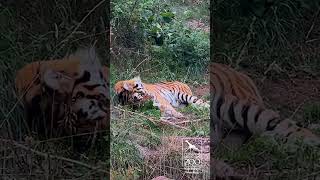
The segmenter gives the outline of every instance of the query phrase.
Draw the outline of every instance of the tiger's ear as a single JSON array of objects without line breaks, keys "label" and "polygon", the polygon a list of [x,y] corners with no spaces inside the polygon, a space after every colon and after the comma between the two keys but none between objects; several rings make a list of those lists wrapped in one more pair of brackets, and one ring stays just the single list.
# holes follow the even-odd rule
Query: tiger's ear
[{"label": "tiger's ear", "polygon": [[74,80],[70,77],[61,72],[58,72],[50,69],[45,71],[42,77],[42,81],[45,85],[47,87],[53,90],[55,90],[61,93],[71,93],[74,82]]},{"label": "tiger's ear", "polygon": [[140,76],[137,76],[133,78],[133,80],[138,81],[142,82],[141,81],[141,80]]},{"label": "tiger's ear", "polygon": [[135,84],[140,84],[138,85],[142,84],[142,82],[140,76],[136,76],[136,78],[135,76],[133,80],[135,81]]},{"label": "tiger's ear", "polygon": [[132,91],[133,90],[133,86],[132,88],[128,83],[125,82],[123,85],[123,88],[128,91]]}]

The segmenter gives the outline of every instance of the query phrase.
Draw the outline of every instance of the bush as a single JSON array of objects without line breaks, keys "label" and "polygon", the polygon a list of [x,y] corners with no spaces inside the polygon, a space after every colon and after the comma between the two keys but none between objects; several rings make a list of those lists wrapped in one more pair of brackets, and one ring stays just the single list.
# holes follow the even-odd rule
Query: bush
[{"label": "bush", "polygon": [[[204,76],[205,70],[209,62],[209,34],[198,30],[192,30],[186,26],[186,22],[190,15],[179,12],[175,12],[174,2],[163,3],[158,0],[147,0],[143,1],[128,1],[128,4],[121,1],[113,3],[113,15],[112,24],[114,31],[113,48],[118,49],[122,49],[123,52],[113,57],[115,66],[119,66],[119,68],[127,67],[129,69],[133,69],[141,63],[141,59],[146,57],[133,55],[132,51],[147,54],[151,60],[144,64],[148,64],[138,70],[143,71],[150,68],[159,67],[159,73],[165,76],[156,76],[160,78],[162,77],[166,80],[176,80],[183,77],[188,74],[193,77],[200,77]],[[152,80],[158,81],[157,78]],[[180,4],[175,6],[180,6]],[[198,8],[203,8],[202,6]]]}]

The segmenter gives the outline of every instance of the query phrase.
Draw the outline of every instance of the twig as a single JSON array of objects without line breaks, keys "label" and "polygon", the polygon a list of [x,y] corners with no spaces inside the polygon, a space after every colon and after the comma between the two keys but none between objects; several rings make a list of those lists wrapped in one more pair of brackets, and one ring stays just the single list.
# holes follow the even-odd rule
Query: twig
[{"label": "twig", "polygon": [[10,110],[7,114],[4,114],[5,117],[3,121],[0,125],[0,128],[2,128],[2,127],[5,122],[10,123],[8,122],[9,116],[15,109],[18,105],[18,104],[22,102],[23,97],[25,96],[28,91],[29,90],[30,90],[35,81],[39,78],[39,74],[37,74],[30,83],[25,90],[22,95],[19,96],[18,99]]},{"label": "twig", "polygon": [[174,124],[178,124],[191,123],[198,122],[206,120],[209,120],[207,119],[199,119],[195,120],[191,120],[181,121]]},{"label": "twig", "polygon": [[129,76],[129,77],[134,73],[132,72],[136,72],[135,71],[141,64],[147,60],[150,60],[150,58],[148,57],[146,58],[139,63],[131,72]]},{"label": "twig", "polygon": [[315,23],[316,19],[317,21],[317,16],[319,15],[320,9],[320,8],[319,8],[316,13],[313,20],[312,24],[306,36],[306,39],[307,41],[314,27]]},{"label": "twig", "polygon": [[99,6],[105,2],[105,0],[103,0],[101,1],[90,10],[82,19],[70,34],[55,47],[55,49],[60,46],[60,48],[63,48],[63,45],[62,44],[72,37],[73,34],[78,30],[81,25],[88,17],[92,12],[96,10]]},{"label": "twig", "polygon": [[241,48],[237,59],[235,63],[236,63],[236,69],[240,68],[239,67],[240,62],[242,61],[241,58],[242,57],[249,42],[250,42],[253,29],[253,26],[256,21],[256,17],[253,17],[252,22],[251,22],[249,31],[246,36],[246,39]]},{"label": "twig", "polygon": [[169,125],[167,124],[174,126],[174,127],[182,129],[191,131],[190,129],[177,125],[176,124],[169,121],[163,120],[158,121],[154,119],[151,117],[146,116],[140,113],[138,113],[130,111],[125,110],[118,107],[114,107],[116,106],[112,107],[114,108],[121,111],[130,113],[136,115],[140,116],[141,117],[145,118],[150,121],[154,123],[155,124],[160,124],[158,123],[162,124]]},{"label": "twig", "polygon": [[2,139],[0,139],[0,141],[8,143],[10,143],[15,146],[25,150],[28,151],[29,151],[37,155],[45,157],[45,158],[50,157],[50,158],[65,161],[70,162],[87,168],[90,169],[105,173],[109,173],[105,170],[99,168],[101,167],[95,167],[85,163],[71,159],[59,156],[53,155],[51,155],[48,153],[41,152],[33,149],[24,145],[18,143],[12,140]]},{"label": "twig", "polygon": [[290,119],[294,119],[293,118],[298,111],[299,111],[303,104],[304,105],[307,101],[308,100],[304,100],[303,102],[299,104],[299,105],[295,110],[290,117]]},{"label": "twig", "polygon": [[174,127],[186,130],[190,131],[192,130],[178,125],[172,122],[165,120],[161,120],[160,123],[164,124],[168,124],[174,126]]}]

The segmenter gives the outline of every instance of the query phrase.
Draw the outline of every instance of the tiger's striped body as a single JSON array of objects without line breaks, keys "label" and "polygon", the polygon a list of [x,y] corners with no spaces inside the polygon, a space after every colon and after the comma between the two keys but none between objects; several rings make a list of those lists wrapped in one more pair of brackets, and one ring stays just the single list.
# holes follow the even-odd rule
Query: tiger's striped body
[{"label": "tiger's striped body", "polygon": [[[44,123],[41,127],[37,127],[38,130],[48,129],[50,131],[58,131],[62,129],[66,133],[83,133],[92,132],[96,129],[101,130],[106,128],[108,119],[108,91],[107,74],[108,70],[106,67],[102,67],[94,49],[79,49],[76,53],[59,60],[43,61],[39,61],[28,64],[19,70],[16,75],[15,84],[18,96],[22,99],[22,103],[26,112],[28,125],[31,129],[33,123],[39,124]],[[34,116],[41,115],[44,111],[46,122],[41,121],[35,122]]]},{"label": "tiger's striped body", "polygon": [[258,100],[261,98],[250,98],[253,96],[242,97],[238,96],[229,89],[221,75],[220,69],[214,63],[210,67],[210,85],[214,90],[211,95],[211,119],[212,121],[211,126],[215,133],[213,136],[216,144],[226,136],[225,129],[228,133],[236,132],[246,136],[247,138],[253,135],[259,135],[263,134],[267,135],[280,137],[286,141],[298,140],[300,137],[305,143],[320,146],[320,138],[307,129],[298,126],[292,121],[288,119],[282,119],[276,111],[266,108]]},{"label": "tiger's striped body", "polygon": [[212,63],[210,67],[211,72],[213,70],[218,81],[211,82],[210,87],[211,94],[215,94],[217,88],[222,87],[223,87],[223,94],[232,95],[244,101],[258,105],[264,107],[264,103],[262,98],[255,84],[252,79],[245,74],[241,73],[230,67],[226,65],[217,63]]},{"label": "tiger's striped body", "polygon": [[145,83],[141,82],[140,78],[136,76],[133,80],[123,81],[118,82],[115,86],[115,90],[119,96],[125,90],[127,90],[129,96],[131,96],[131,102],[143,102],[147,100],[153,100],[153,105],[159,108],[161,112],[163,117],[169,117],[180,118],[185,117],[173,108],[180,108],[190,104],[196,107],[208,107],[209,105],[193,95],[191,90],[189,86],[183,83],[177,81],[171,82],[164,82],[152,84]]}]

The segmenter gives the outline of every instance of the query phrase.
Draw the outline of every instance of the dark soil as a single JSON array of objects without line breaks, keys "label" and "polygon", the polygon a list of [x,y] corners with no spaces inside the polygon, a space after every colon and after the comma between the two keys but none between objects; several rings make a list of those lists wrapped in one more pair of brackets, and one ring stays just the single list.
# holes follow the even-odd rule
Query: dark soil
[{"label": "dark soil", "polygon": [[285,116],[290,116],[295,113],[294,119],[299,120],[303,117],[300,116],[302,115],[301,111],[304,106],[308,104],[320,103],[320,80],[300,79],[283,80],[279,80],[275,81],[266,79],[260,87],[258,87],[264,100],[268,107],[274,108],[282,112],[281,114]]},{"label": "dark soil", "polygon": [[[280,80],[274,81],[276,80],[265,79],[258,87],[261,95],[266,103],[267,107],[274,109],[281,112],[281,114],[285,117],[291,116],[295,111],[294,119],[301,120],[301,111],[305,105],[309,104],[320,103],[320,80],[311,79],[292,79]],[[208,85],[201,85],[201,86],[194,88],[194,94],[200,97],[209,94],[210,90]]]}]

